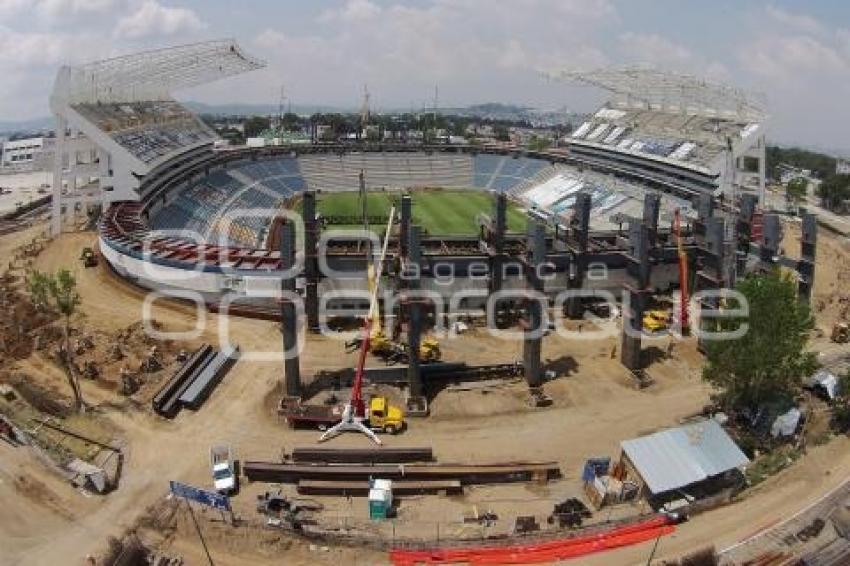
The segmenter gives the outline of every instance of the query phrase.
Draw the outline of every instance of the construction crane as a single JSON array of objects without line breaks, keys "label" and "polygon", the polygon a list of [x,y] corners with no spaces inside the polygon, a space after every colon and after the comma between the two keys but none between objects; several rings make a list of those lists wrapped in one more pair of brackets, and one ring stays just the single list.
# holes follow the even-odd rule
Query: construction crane
[{"label": "construction crane", "polygon": [[688,314],[688,304],[689,300],[688,285],[688,258],[684,249],[681,232],[681,212],[679,208],[674,211],[673,231],[676,241],[679,264],[680,305],[679,322],[679,330],[682,335],[687,334],[689,325]]},{"label": "construction crane", "polygon": [[342,418],[339,423],[328,429],[320,438],[320,443],[344,432],[360,432],[364,434],[377,444],[382,445],[381,441],[375,433],[366,423],[367,419],[364,400],[362,394],[362,386],[366,357],[369,350],[373,324],[378,316],[377,298],[380,280],[387,252],[392,225],[396,207],[391,207],[387,227],[381,252],[376,267],[371,262],[371,250],[367,248],[367,257],[370,261],[367,270],[370,281],[375,281],[371,286],[370,306],[361,331],[361,344],[350,399],[343,409]]}]

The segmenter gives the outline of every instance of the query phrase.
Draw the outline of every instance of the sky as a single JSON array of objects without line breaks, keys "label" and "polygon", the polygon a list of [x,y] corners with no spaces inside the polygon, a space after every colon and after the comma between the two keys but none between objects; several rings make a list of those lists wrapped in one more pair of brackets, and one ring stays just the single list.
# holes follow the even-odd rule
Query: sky
[{"label": "sky", "polygon": [[431,107],[437,85],[442,108],[485,102],[517,103],[542,108],[590,111],[605,98],[599,91],[546,80],[538,71],[638,64],[703,76],[766,95],[770,114],[769,136],[776,142],[850,151],[850,2],[843,0],[776,1],[710,0],[245,0],[238,2],[219,0],[0,0],[0,121],[24,120],[48,115],[47,99],[58,67],[146,49],[226,37],[236,38],[245,50],[269,63],[264,69],[178,94],[176,98],[211,103],[277,103],[282,83],[292,104],[359,107],[364,85],[368,85],[374,110]]}]

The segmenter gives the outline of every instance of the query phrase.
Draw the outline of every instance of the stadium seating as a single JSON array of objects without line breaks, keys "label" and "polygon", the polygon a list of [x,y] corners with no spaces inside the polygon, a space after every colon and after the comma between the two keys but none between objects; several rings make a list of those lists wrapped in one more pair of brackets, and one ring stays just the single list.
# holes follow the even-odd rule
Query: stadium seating
[{"label": "stadium seating", "polygon": [[470,156],[464,154],[428,153],[349,153],[342,155],[333,156],[319,155],[306,155],[299,158],[298,162],[304,179],[309,188],[327,191],[349,191],[358,189],[360,171],[364,171],[367,187],[375,188],[424,187],[456,187],[469,188],[473,186],[473,170]]},{"label": "stadium seating", "polygon": [[218,137],[185,108],[175,101],[157,101],[114,104],[82,104],[74,106],[75,110],[110,136],[130,153],[145,163],[150,163],[173,152],[203,143],[211,143]]},{"label": "stadium seating", "polygon": [[752,134],[759,126],[754,123],[744,123],[735,120],[645,109],[603,107],[588,120],[575,129],[568,140],[577,145],[589,145],[595,147],[609,147],[613,150],[639,154],[653,158],[661,158],[686,165],[704,168],[710,167],[723,152],[727,143],[727,138],[742,139]]}]

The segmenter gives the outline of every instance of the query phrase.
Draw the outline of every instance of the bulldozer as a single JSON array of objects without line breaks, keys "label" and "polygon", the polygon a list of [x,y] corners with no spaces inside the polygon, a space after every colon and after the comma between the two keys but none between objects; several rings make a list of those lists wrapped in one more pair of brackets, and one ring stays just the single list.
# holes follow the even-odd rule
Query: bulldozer
[{"label": "bulldozer", "polygon": [[80,259],[86,268],[92,267],[96,267],[98,264],[98,259],[97,255],[91,247],[84,247],[81,252]]},{"label": "bulldozer", "polygon": [[842,344],[850,342],[850,326],[848,323],[840,322],[834,324],[830,338],[832,342]]},{"label": "bulldozer", "polygon": [[646,311],[644,314],[642,323],[645,330],[652,332],[657,332],[668,328],[670,319],[670,314],[664,310],[655,309]]}]

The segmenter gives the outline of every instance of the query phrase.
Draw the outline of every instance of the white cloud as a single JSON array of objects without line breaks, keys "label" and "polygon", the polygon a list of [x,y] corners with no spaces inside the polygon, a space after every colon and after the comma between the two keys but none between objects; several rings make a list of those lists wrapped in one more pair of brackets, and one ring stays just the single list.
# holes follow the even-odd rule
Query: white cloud
[{"label": "white cloud", "polygon": [[145,0],[133,13],[121,19],[117,24],[114,35],[118,38],[139,39],[155,36],[162,36],[196,32],[207,26],[192,9],[165,6],[154,0]]},{"label": "white cloud", "polygon": [[806,14],[796,13],[791,12],[779,7],[769,5],[766,9],[766,14],[774,21],[787,27],[810,33],[819,33],[824,30],[824,26],[815,18]]},{"label": "white cloud", "polygon": [[33,14],[42,20],[52,22],[58,19],[67,19],[74,16],[104,13],[112,9],[116,5],[114,0],[0,0],[0,22],[13,16],[29,16]]},{"label": "white cloud", "polygon": [[319,17],[319,22],[332,22],[336,20],[350,23],[373,18],[381,14],[381,7],[369,0],[349,0],[338,10],[329,9],[322,12]]},{"label": "white cloud", "polygon": [[665,66],[672,64],[679,64],[691,60],[693,54],[688,48],[657,34],[643,34],[631,32],[627,32],[620,35],[620,45],[627,57],[645,63],[649,63],[654,65]]},{"label": "white cloud", "polygon": [[54,67],[63,63],[80,61],[98,54],[103,54],[103,48],[101,42],[94,37],[87,34],[78,34],[31,32],[22,33],[11,29],[0,26],[0,71],[15,68],[23,69],[29,67]]},{"label": "white cloud", "polygon": [[752,74],[775,79],[786,80],[813,76],[848,78],[846,75],[850,69],[850,63],[839,50],[810,36],[802,35],[787,36],[783,35],[761,37],[741,52],[740,59],[743,67]]}]

